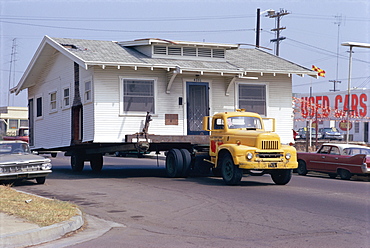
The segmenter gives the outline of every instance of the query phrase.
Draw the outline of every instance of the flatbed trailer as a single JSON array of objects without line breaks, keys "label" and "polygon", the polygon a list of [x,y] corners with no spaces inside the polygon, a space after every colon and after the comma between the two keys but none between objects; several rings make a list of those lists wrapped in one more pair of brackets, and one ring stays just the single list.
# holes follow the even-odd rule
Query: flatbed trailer
[{"label": "flatbed trailer", "polygon": [[58,147],[50,149],[33,149],[33,151],[42,154],[50,154],[53,156],[58,152],[64,152],[64,156],[71,156],[71,166],[73,171],[82,171],[84,167],[84,162],[89,160],[91,168],[94,172],[98,172],[102,170],[103,166],[103,154],[111,154],[117,152],[123,152],[127,153],[134,152],[141,153],[154,152],[158,154],[161,152],[167,152],[172,149],[182,150],[186,150],[190,155],[194,157],[196,153],[203,154],[209,150],[209,135],[187,135],[185,136],[155,135],[140,133],[138,134],[126,135],[126,139],[125,142],[119,143],[98,143],[90,142],[74,144],[67,147]]}]

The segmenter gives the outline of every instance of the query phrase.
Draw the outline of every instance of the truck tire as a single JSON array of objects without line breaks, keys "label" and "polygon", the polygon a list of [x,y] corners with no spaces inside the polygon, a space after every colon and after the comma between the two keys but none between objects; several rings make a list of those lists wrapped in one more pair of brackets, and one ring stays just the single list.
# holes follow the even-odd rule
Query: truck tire
[{"label": "truck tire", "polygon": [[183,161],[183,168],[181,176],[184,177],[188,177],[190,173],[191,165],[191,160],[192,160],[190,152],[186,149],[180,149],[181,155],[182,153]]},{"label": "truck tire", "polygon": [[299,160],[298,163],[297,173],[300,175],[306,176],[304,175],[306,175],[308,171],[307,170],[306,164],[303,160]]},{"label": "truck tire", "polygon": [[292,176],[292,170],[290,169],[277,169],[279,170],[275,170],[271,173],[271,177],[275,184],[280,185],[286,185],[290,180]]},{"label": "truck tire", "polygon": [[74,155],[71,155],[71,163],[72,171],[77,172],[81,172],[83,170],[84,166],[84,156],[76,154],[72,154]]},{"label": "truck tire", "polygon": [[103,155],[101,154],[92,154],[90,160],[90,166],[93,172],[100,172],[102,170],[103,164]]},{"label": "truck tire", "polygon": [[230,154],[224,154],[221,159],[221,169],[222,175],[224,182],[228,185],[235,185],[239,184],[242,178],[243,174],[242,170],[234,164],[234,162]]},{"label": "truck tire", "polygon": [[168,151],[166,158],[166,171],[168,176],[172,178],[181,177],[183,170],[183,157],[181,151],[178,149],[172,149]]}]

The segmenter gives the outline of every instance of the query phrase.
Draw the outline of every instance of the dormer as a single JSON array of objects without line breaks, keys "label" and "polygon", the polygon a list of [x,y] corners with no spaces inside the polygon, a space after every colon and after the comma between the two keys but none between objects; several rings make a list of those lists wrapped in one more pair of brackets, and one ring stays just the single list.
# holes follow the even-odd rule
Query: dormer
[{"label": "dormer", "polygon": [[160,39],[140,39],[138,40],[122,42],[117,43],[123,47],[131,47],[140,52],[151,58],[175,59],[190,60],[224,61],[226,60],[225,56],[226,50],[233,49],[238,49],[239,45],[222,44],[216,43],[196,42],[176,41],[172,41]]}]

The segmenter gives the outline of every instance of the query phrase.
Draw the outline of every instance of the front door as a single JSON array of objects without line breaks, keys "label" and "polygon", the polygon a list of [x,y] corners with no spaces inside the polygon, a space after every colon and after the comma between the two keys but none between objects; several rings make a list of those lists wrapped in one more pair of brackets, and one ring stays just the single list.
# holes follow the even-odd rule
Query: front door
[{"label": "front door", "polygon": [[209,115],[209,100],[208,87],[209,89],[208,83],[192,82],[187,82],[187,135],[193,135],[208,134],[208,132],[204,131],[202,127],[202,123],[203,117]]}]

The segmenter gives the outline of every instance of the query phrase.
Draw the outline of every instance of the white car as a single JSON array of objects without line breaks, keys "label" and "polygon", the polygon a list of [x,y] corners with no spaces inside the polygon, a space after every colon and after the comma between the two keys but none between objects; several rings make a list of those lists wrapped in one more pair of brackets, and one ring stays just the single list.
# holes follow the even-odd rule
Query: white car
[{"label": "white car", "polygon": [[52,168],[51,160],[47,158],[37,155],[31,153],[29,148],[28,143],[21,141],[0,141],[0,180],[17,180],[36,179],[37,184],[45,184],[46,176],[52,172],[51,168]]}]

